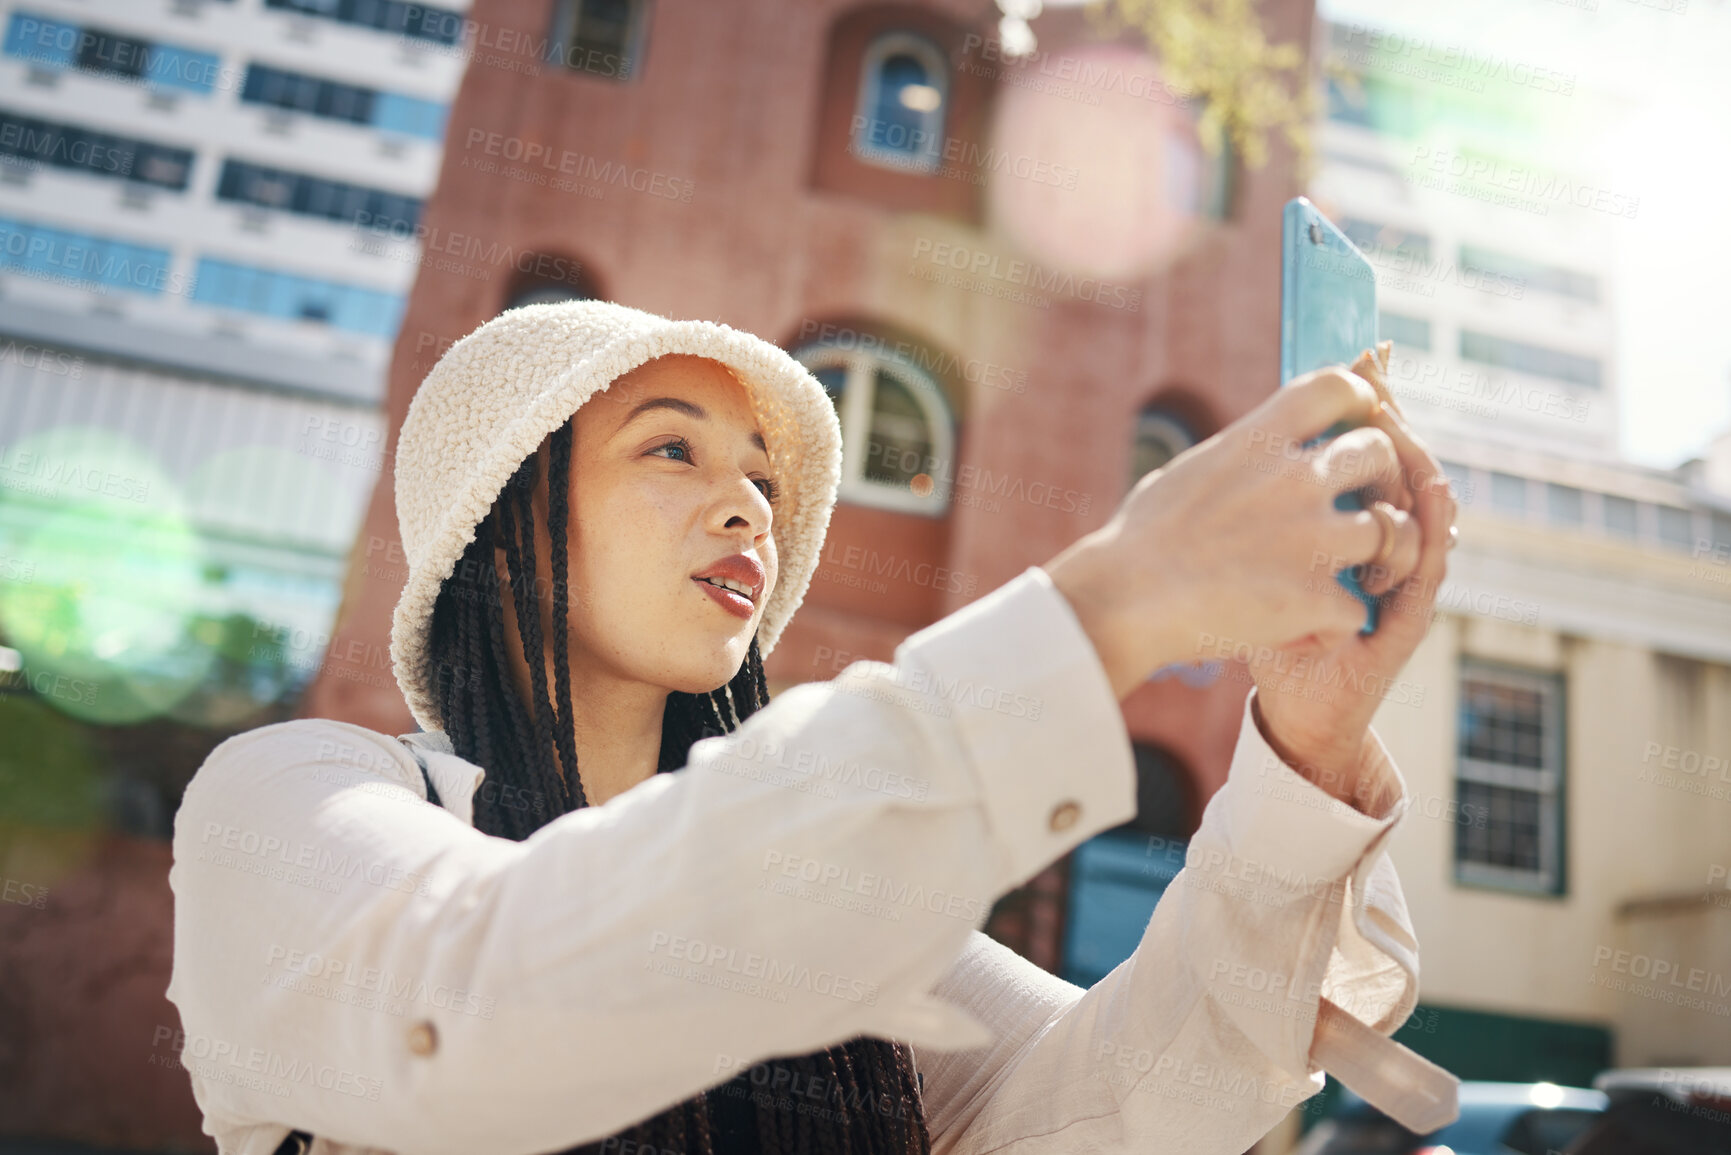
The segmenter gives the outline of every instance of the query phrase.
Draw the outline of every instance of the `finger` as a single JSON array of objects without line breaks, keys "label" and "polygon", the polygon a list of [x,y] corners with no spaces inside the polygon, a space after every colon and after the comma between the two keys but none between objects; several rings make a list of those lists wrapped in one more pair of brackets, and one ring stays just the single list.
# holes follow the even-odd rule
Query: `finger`
[{"label": "finger", "polygon": [[1334,494],[1370,487],[1376,496],[1403,511],[1411,508],[1411,499],[1397,452],[1389,435],[1376,426],[1365,426],[1344,433],[1316,452],[1315,466],[1323,476],[1323,484]]},{"label": "finger", "polygon": [[1276,391],[1248,416],[1254,440],[1257,433],[1270,437],[1306,442],[1338,423],[1344,422],[1351,426],[1364,425],[1377,401],[1375,391],[1368,382],[1337,365],[1298,377]]},{"label": "finger", "polygon": [[1369,526],[1368,532],[1371,536],[1370,555],[1371,561],[1354,571],[1366,593],[1378,596],[1401,585],[1415,570],[1422,554],[1423,542],[1421,525],[1415,517],[1404,511],[1388,510],[1395,528],[1389,556],[1379,563],[1374,560],[1382,545],[1382,528],[1375,514],[1367,510],[1352,515]]},{"label": "finger", "polygon": [[[1400,461],[1405,485],[1415,500],[1420,491],[1432,488],[1447,490],[1449,485],[1447,476],[1438,460],[1426,445],[1416,436],[1400,413],[1385,406],[1379,406],[1370,416],[1366,426],[1378,429],[1388,436]],[[1413,503],[1402,508],[1412,509]]]}]

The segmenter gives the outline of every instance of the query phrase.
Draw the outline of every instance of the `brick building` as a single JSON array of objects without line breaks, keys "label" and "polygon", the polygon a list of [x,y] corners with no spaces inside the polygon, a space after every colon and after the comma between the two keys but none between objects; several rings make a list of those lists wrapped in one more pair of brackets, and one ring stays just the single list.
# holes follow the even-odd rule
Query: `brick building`
[{"label": "brick building", "polygon": [[[1038,20],[1039,54],[1011,65],[998,48],[995,7],[979,0],[890,3],[661,0],[477,0],[461,33],[475,52],[452,109],[442,170],[419,229],[424,254],[390,367],[387,426],[395,431],[420,380],[448,345],[511,304],[573,296],[602,297],[671,316],[721,321],[782,344],[804,360],[835,396],[844,429],[844,480],[819,572],[768,667],[773,689],[832,676],[855,658],[890,659],[897,642],[1105,523],[1135,477],[1249,410],[1277,383],[1279,210],[1297,188],[1286,154],[1253,171],[1198,149],[1190,110],[1159,83],[1157,67],[1131,36],[1106,39],[1078,11],[1059,8]],[[1186,676],[1147,684],[1124,705],[1143,778],[1142,833],[1183,840],[1226,771],[1249,681]],[[396,732],[413,725],[388,676],[387,624],[404,575],[388,471],[376,490],[350,568],[343,619],[304,710]],[[1087,982],[1116,962],[1064,956],[1069,863],[1060,863],[1000,904],[990,929],[1044,966]],[[1313,6],[1299,0],[1265,5],[1270,39],[1307,41]],[[1099,860],[1105,906],[1109,915],[1113,861]]]}]

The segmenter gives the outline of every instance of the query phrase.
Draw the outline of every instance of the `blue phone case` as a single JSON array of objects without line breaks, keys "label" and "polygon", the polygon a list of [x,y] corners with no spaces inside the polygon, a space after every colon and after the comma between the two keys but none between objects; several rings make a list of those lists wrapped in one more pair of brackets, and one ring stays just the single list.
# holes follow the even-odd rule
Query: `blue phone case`
[{"label": "blue phone case", "polygon": [[[1281,386],[1294,378],[1331,364],[1351,365],[1363,350],[1374,348],[1377,336],[1375,273],[1369,261],[1307,198],[1299,197],[1287,202],[1283,215],[1281,342]],[[1378,599],[1367,593],[1349,568],[1336,573],[1337,580],[1366,606],[1366,623],[1359,633],[1373,633],[1378,622]],[[1356,490],[1337,495],[1335,507],[1344,510],[1365,509],[1362,491]],[[1307,448],[1337,436],[1354,426],[1342,421],[1304,444]]]}]

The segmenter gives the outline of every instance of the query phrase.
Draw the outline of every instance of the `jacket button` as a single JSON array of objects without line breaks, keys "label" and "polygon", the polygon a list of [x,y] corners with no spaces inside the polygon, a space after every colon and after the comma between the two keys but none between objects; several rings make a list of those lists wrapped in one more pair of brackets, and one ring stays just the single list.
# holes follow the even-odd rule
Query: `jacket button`
[{"label": "jacket button", "polygon": [[1081,813],[1081,805],[1073,800],[1067,800],[1058,805],[1052,810],[1049,820],[1050,829],[1054,832],[1061,832],[1073,826],[1079,818]]},{"label": "jacket button", "polygon": [[408,1046],[413,1053],[420,1056],[431,1055],[438,1047],[438,1037],[436,1029],[431,1021],[421,1021],[412,1026],[408,1033]]}]

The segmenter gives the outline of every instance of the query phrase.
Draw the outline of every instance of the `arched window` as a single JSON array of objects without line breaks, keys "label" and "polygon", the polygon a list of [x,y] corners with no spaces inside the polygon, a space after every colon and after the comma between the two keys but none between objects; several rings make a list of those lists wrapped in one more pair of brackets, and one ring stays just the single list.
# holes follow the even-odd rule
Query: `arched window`
[{"label": "arched window", "polygon": [[1144,475],[1160,468],[1196,443],[1197,439],[1188,421],[1158,403],[1143,408],[1138,415],[1135,429],[1130,482],[1132,486]]},{"label": "arched window", "polygon": [[852,152],[863,161],[900,171],[935,172],[942,156],[949,89],[948,65],[943,51],[927,37],[903,30],[881,33],[868,46],[861,60],[861,81],[852,128]]},{"label": "arched window", "polygon": [[837,410],[843,437],[842,477],[837,498],[857,504],[942,517],[948,507],[955,466],[955,428],[950,408],[939,385],[913,359],[892,351],[903,345],[851,332],[846,340],[803,346],[794,354],[824,386]]},{"label": "arched window", "polygon": [[595,283],[582,263],[573,258],[546,252],[524,253],[518,260],[518,270],[506,286],[500,311],[530,305],[555,303],[570,300],[598,299],[601,295]]}]

